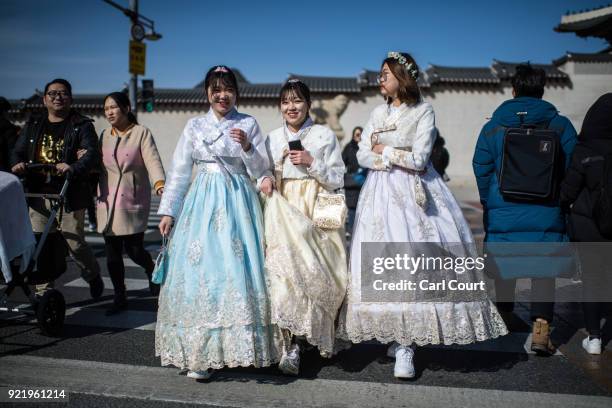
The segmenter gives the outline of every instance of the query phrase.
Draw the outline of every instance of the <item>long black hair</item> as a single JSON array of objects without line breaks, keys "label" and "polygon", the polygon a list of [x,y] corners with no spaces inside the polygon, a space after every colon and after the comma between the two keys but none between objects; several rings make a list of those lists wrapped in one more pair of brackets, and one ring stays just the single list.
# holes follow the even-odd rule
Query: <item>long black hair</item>
[{"label": "long black hair", "polygon": [[113,92],[107,95],[106,95],[104,99],[104,104],[108,98],[112,98],[118,106],[123,114],[127,115],[128,121],[133,124],[138,124],[137,120],[130,107],[131,105],[129,97],[123,92]]},{"label": "long black hair", "polygon": [[236,96],[236,105],[240,104],[239,103],[240,97],[237,79],[233,71],[229,67],[221,65],[211,67],[205,77],[204,86],[204,90],[206,95],[210,86],[214,87],[222,85],[227,88],[231,88],[235,90]]}]

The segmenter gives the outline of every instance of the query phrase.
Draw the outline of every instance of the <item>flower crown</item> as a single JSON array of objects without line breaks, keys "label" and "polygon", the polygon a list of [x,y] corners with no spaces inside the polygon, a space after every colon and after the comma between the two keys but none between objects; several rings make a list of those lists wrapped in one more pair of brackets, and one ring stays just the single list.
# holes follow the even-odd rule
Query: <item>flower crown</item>
[{"label": "flower crown", "polygon": [[400,52],[392,51],[387,54],[388,59],[389,58],[393,58],[397,60],[399,64],[403,66],[413,79],[416,80],[418,77],[418,70],[412,62],[408,63],[407,59]]}]

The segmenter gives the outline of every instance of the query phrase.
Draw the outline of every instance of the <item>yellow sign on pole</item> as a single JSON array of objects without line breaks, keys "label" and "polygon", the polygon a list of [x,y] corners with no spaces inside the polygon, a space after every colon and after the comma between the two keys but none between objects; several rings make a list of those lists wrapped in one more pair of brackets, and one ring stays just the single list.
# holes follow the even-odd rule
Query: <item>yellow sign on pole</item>
[{"label": "yellow sign on pole", "polygon": [[142,42],[130,40],[129,65],[129,72],[136,75],[144,75],[145,73],[146,48],[146,44]]}]

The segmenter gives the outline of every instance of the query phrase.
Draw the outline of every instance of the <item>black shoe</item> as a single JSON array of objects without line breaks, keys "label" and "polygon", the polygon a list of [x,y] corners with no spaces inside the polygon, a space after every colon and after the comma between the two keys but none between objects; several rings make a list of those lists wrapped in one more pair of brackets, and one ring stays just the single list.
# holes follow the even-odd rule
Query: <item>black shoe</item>
[{"label": "black shoe", "polygon": [[93,299],[97,299],[100,298],[103,293],[104,289],[104,283],[99,274],[98,276],[89,282],[90,290],[90,294]]},{"label": "black shoe", "polygon": [[152,282],[149,279],[149,289],[152,296],[159,296],[160,290],[160,285]]},{"label": "black shoe", "polygon": [[116,297],[111,306],[106,310],[105,314],[106,316],[110,316],[118,314],[126,310],[128,305],[127,299],[124,297],[118,298]]}]

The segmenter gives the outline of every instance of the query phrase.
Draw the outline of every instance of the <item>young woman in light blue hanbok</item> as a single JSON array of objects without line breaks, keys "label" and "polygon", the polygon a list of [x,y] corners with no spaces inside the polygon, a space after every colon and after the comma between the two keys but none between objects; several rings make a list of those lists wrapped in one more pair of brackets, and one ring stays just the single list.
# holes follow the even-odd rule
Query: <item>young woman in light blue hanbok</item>
[{"label": "young woman in light blue hanbok", "polygon": [[[161,234],[166,235],[172,230],[168,252],[167,275],[161,289],[155,339],[156,355],[160,356],[162,365],[172,365],[188,371],[188,378],[207,379],[215,368],[244,366],[264,367],[279,361],[277,329],[271,323],[264,269],[263,231],[262,214],[257,194],[250,178],[262,178],[269,170],[266,142],[254,118],[236,111],[235,105],[239,95],[235,76],[228,67],[218,66],[210,69],[205,80],[205,87],[211,107],[206,115],[189,120],[174,152],[172,167],[158,211],[163,216],[160,225]],[[197,170],[192,182],[192,172],[195,165]]]}]

